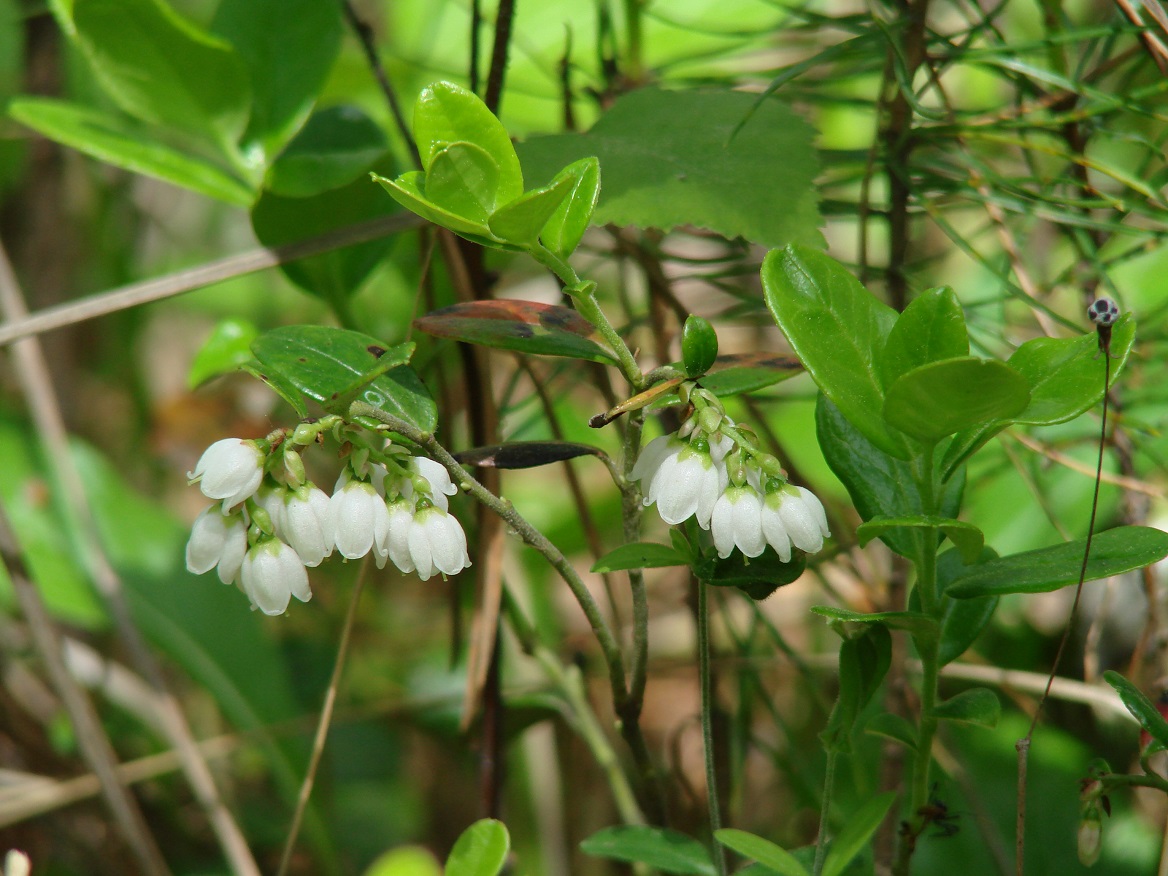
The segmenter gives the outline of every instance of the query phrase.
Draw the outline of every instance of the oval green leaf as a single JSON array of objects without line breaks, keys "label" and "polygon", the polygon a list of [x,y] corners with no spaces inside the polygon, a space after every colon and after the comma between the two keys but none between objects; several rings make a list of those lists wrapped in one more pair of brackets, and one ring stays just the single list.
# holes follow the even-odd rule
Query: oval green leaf
[{"label": "oval green leaf", "polygon": [[427,849],[415,846],[405,846],[385,853],[376,858],[365,872],[363,876],[444,876],[440,864]]},{"label": "oval green leaf", "polygon": [[422,189],[424,175],[417,171],[411,171],[391,180],[376,173],[370,174],[397,202],[410,211],[437,225],[448,229],[464,237],[493,246],[501,242],[494,239],[488,227],[483,223],[474,222],[430,201]]},{"label": "oval green leaf", "polygon": [[493,235],[519,246],[529,246],[535,243],[547,221],[569,195],[572,181],[565,178],[558,178],[548,186],[526,192],[518,198],[499,207],[489,218],[488,223]]},{"label": "oval green leaf", "polygon": [[992,729],[997,725],[1001,715],[1001,704],[995,692],[985,687],[976,687],[964,691],[936,705],[932,713],[938,718],[972,724]]},{"label": "oval green leaf", "polygon": [[423,187],[428,201],[449,212],[478,225],[487,225],[490,216],[504,201],[498,197],[499,166],[485,150],[473,143],[455,142],[440,150],[434,157],[425,175]]},{"label": "oval green leaf", "polygon": [[876,537],[892,529],[901,528],[916,528],[940,530],[953,542],[967,562],[972,563],[976,562],[981,553],[984,542],[984,535],[978,527],[966,522],[937,516],[918,515],[892,518],[879,515],[860,525],[857,530],[857,538],[861,548]]},{"label": "oval green leaf", "polygon": [[743,856],[759,863],[782,876],[809,876],[808,871],[794,856],[776,844],[757,835],[737,829],[725,828],[715,831],[715,839],[721,844]]},{"label": "oval green leaf", "polygon": [[497,876],[504,866],[510,847],[509,833],[502,822],[492,819],[483,819],[474,823],[460,835],[446,861],[444,876]]},{"label": "oval green leaf", "polygon": [[664,872],[686,876],[716,876],[716,872],[708,851],[699,841],[678,832],[655,827],[628,825],[602,829],[580,843],[581,850],[591,855],[634,863],[643,863]]},{"label": "oval green leaf", "polygon": [[295,198],[305,198],[347,185],[362,176],[383,158],[388,147],[384,131],[358,107],[339,104],[314,113],[269,168],[265,180],[265,188],[278,195]]},{"label": "oval green leaf", "polygon": [[895,792],[886,792],[867,801],[847,819],[845,826],[832,840],[823,865],[822,876],[842,876],[855,857],[866,847],[870,839],[883,821],[890,807],[897,796]]},{"label": "oval green leaf", "polygon": [[[947,588],[953,581],[969,572],[977,563],[965,564],[958,550],[951,550],[943,553],[937,559],[937,574],[938,591],[941,595],[942,613],[941,634],[938,650],[938,660],[942,666],[960,657],[976,640],[989,622],[997,606],[999,597],[989,596],[967,599],[953,599],[948,595]],[[996,552],[986,547],[976,561],[984,563],[997,558]]]},{"label": "oval green leaf", "polygon": [[638,542],[620,546],[602,557],[593,565],[591,572],[602,573],[634,569],[653,568],[688,565],[688,557],[671,547],[651,542]]},{"label": "oval green leaf", "polygon": [[1009,418],[1021,412],[1029,401],[1029,389],[1025,379],[1005,363],[973,357],[965,357],[939,361],[920,366],[902,375],[888,389],[883,408],[884,418],[889,425],[927,444],[933,444],[946,436],[983,422]]},{"label": "oval green leaf", "polygon": [[[1077,539],[1060,545],[996,559],[976,567],[971,573],[956,580],[945,592],[956,599],[1015,593],[1049,592],[1078,581],[1086,540]],[[1168,556],[1168,534],[1158,529],[1141,526],[1123,526],[1097,533],[1093,538],[1084,580],[1095,580],[1141,568]]]},{"label": "oval green leaf", "polygon": [[1168,749],[1168,723],[1155,704],[1132,683],[1118,672],[1108,670],[1103,673],[1104,680],[1115,689],[1125,706],[1141,726],[1155,740]]},{"label": "oval green leaf", "polygon": [[562,258],[569,256],[577,247],[590,222],[600,194],[600,167],[596,157],[587,157],[572,163],[559,172],[552,183],[567,178],[571,184],[571,191],[546,222],[539,235],[541,243]]},{"label": "oval green leaf", "polygon": [[969,352],[968,336],[962,308],[953,290],[948,287],[939,287],[922,292],[903,311],[890,331],[885,345],[879,357],[880,371],[884,386],[889,387],[902,375],[922,365],[942,360],[967,356]]},{"label": "oval green leaf", "polygon": [[736,587],[758,602],[768,597],[779,587],[797,580],[806,568],[806,555],[799,551],[794,551],[791,561],[784,563],[772,547],[768,546],[760,556],[748,559],[736,550],[727,558],[719,558],[715,555],[704,560],[698,568],[698,578],[711,585]]},{"label": "oval green leaf", "polygon": [[906,631],[917,637],[937,636],[938,625],[935,619],[923,613],[902,611],[893,612],[863,613],[831,606],[812,606],[811,611],[836,622],[857,623],[869,624],[874,623],[880,624],[892,629],[898,629]]},{"label": "oval green leaf", "polygon": [[249,346],[259,333],[255,325],[246,319],[230,317],[218,322],[195,356],[188,373],[188,386],[192,389],[215,377],[244,367],[253,357]]}]

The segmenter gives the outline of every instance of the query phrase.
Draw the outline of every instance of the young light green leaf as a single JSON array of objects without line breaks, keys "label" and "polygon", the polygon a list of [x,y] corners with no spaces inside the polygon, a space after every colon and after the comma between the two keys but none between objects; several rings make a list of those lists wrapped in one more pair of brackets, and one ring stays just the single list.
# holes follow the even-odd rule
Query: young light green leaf
[{"label": "young light green leaf", "polygon": [[499,207],[489,218],[488,225],[495,236],[517,245],[529,245],[535,242],[548,221],[570,195],[573,181],[566,177],[559,177],[547,186],[526,192],[518,198]]},{"label": "young light green leaf", "polygon": [[635,542],[618,547],[606,554],[593,565],[591,571],[595,573],[603,573],[633,569],[655,568],[687,565],[688,560],[687,556],[668,546],[650,542]]},{"label": "young light green leaf", "polygon": [[1115,689],[1125,706],[1145,731],[1156,741],[1168,749],[1168,723],[1155,704],[1133,684],[1121,674],[1112,670],[1108,670],[1103,673],[1104,680]]},{"label": "young light green leaf", "polygon": [[948,287],[939,287],[922,292],[902,312],[889,333],[884,347],[878,357],[881,379],[885,388],[891,386],[900,376],[922,365],[941,360],[967,356],[969,352],[968,337],[962,308],[953,290]]},{"label": "young light green leaf", "polygon": [[975,562],[981,553],[984,542],[984,535],[979,528],[967,522],[937,516],[916,515],[894,518],[877,516],[860,525],[857,530],[857,537],[860,547],[864,546],[874,538],[892,529],[900,528],[941,530],[950,539],[969,563]]},{"label": "young light green leaf", "polygon": [[649,826],[626,825],[602,829],[580,843],[580,848],[590,855],[634,863],[642,863],[661,871],[682,876],[715,876],[716,872],[708,851],[700,842],[678,832]]},{"label": "young light green leaf", "polygon": [[251,93],[246,67],[231,45],[196,28],[159,0],[87,0],[74,6],[73,17],[77,42],[115,103],[129,114],[147,122],[168,126],[198,137],[217,146],[224,155],[235,157],[235,145],[249,120]]},{"label": "young light green leaf", "polygon": [[360,178],[385,157],[388,146],[384,131],[359,108],[349,105],[336,105],[314,113],[269,168],[265,180],[265,189],[277,195],[292,198],[306,198],[348,185]]},{"label": "young light green leaf", "polygon": [[876,796],[866,802],[855,812],[850,815],[843,829],[832,840],[823,864],[822,876],[841,876],[856,856],[862,851],[885,818],[890,807],[898,795],[894,792],[888,792]]},{"label": "young light green leaf", "polygon": [[1001,705],[997,696],[992,690],[982,687],[976,687],[964,691],[936,705],[932,713],[938,718],[967,723],[992,729],[997,725],[1001,715]]},{"label": "young light green leaf", "polygon": [[[975,567],[970,573],[956,580],[947,588],[946,593],[954,598],[967,598],[1014,593],[1048,592],[1078,581],[1086,539],[1077,539],[1059,545],[1000,558]],[[1084,580],[1095,580],[1141,568],[1168,556],[1168,534],[1158,529],[1141,526],[1122,526],[1098,533],[1093,538]]]},{"label": "young light green leaf", "polygon": [[495,246],[502,242],[496,239],[485,224],[470,220],[430,201],[422,188],[425,178],[423,173],[418,171],[410,171],[393,180],[372,172],[371,177],[383,187],[397,202],[410,211],[435,224],[448,229],[464,237],[489,246]]},{"label": "young light green leaf", "polygon": [[456,142],[448,145],[435,153],[425,175],[424,187],[426,199],[440,207],[477,225],[487,225],[489,217],[502,204],[509,202],[499,199],[500,168],[492,156],[474,143]]},{"label": "young light green leaf", "polygon": [[567,258],[577,247],[590,222],[600,194],[600,169],[598,160],[591,156],[574,162],[559,172],[552,182],[567,178],[571,183],[571,191],[547,221],[539,234],[541,242],[550,250],[562,258]]},{"label": "young light green leaf", "polygon": [[963,357],[929,363],[908,371],[888,387],[883,407],[883,418],[892,428],[907,433],[925,444],[934,444],[942,438],[980,423],[1010,418],[1021,412],[1029,401],[1029,389],[1025,379],[1002,361]]},{"label": "young light green leaf", "polygon": [[781,876],[809,876],[808,871],[796,858],[775,843],[751,833],[736,829],[725,828],[715,831],[715,839],[721,844],[745,857],[758,862]]},{"label": "young light green leaf", "polygon": [[487,215],[496,207],[518,198],[523,192],[523,175],[515,149],[505,128],[475,94],[450,82],[438,82],[428,86],[420,93],[416,103],[413,124],[414,137],[427,175],[437,155],[451,144],[461,142],[472,144],[489,156],[498,168],[494,202]]},{"label": "young light green leaf", "polygon": [[188,375],[188,386],[193,389],[216,376],[240,369],[252,359],[250,344],[258,334],[258,329],[248,320],[236,317],[229,317],[219,321],[194,357]]},{"label": "young light green leaf", "polygon": [[362,876],[444,876],[443,869],[439,863],[427,849],[417,846],[404,846],[392,850],[381,855],[373,861]]},{"label": "young light green leaf", "polygon": [[928,615],[918,612],[897,611],[893,612],[863,613],[831,606],[812,606],[811,611],[833,621],[849,623],[880,624],[892,629],[904,630],[918,637],[935,637],[939,631],[936,620]]},{"label": "young light green leaf", "polygon": [[114,166],[155,178],[237,206],[249,207],[255,196],[253,189],[225,169],[203,158],[181,152],[160,143],[139,125],[119,116],[99,110],[53,99],[24,97],[12,99],[7,111],[16,120],[49,138]]},{"label": "young light green leaf", "polygon": [[761,272],[767,306],[801,361],[823,393],[868,440],[890,456],[907,460],[915,453],[906,436],[889,426],[883,416],[884,392],[877,365],[878,353],[883,349],[898,314],[871,295],[842,265],[818,250],[792,245],[781,251],[771,251],[765,258]]},{"label": "young light green leaf", "polygon": [[669,230],[677,226],[696,226],[770,246],[783,246],[793,241],[822,246],[815,182],[818,171],[813,129],[791,108],[777,99],[767,99],[740,130],[736,130],[757,100],[754,95],[728,89],[672,90],[642,88],[619,97],[588,132],[530,138],[518,146],[529,180],[549,180],[571,161],[596,156],[603,171],[603,184],[592,220],[597,226],[611,223]]},{"label": "young light green leaf", "polygon": [[494,819],[481,819],[470,826],[459,836],[445,863],[444,876],[497,876],[504,866],[510,847],[509,833],[503,823]]}]

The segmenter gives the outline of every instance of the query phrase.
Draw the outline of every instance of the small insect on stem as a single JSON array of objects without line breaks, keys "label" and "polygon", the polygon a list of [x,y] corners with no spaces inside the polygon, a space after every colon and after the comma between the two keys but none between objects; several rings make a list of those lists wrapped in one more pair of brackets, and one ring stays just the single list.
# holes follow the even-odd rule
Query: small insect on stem
[{"label": "small insect on stem", "polygon": [[934,782],[928,803],[918,808],[916,814],[920,821],[915,827],[907,821],[901,822],[900,833],[913,849],[917,841],[931,825],[934,829],[931,835],[936,837],[949,838],[955,836],[959,831],[959,815],[950,811],[948,805],[936,796],[937,784]]}]

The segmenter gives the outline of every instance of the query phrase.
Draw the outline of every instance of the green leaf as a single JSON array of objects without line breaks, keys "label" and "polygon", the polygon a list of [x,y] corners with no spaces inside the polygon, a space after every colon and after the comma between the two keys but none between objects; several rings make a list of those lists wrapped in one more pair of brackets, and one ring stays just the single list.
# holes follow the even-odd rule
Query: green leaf
[{"label": "green leaf", "polygon": [[507,300],[467,302],[439,309],[415,320],[415,327],[431,335],[529,354],[559,356],[605,363],[615,361],[614,357],[591,338],[595,333],[594,327],[573,310],[565,307],[511,299]]},{"label": "green leaf", "polygon": [[760,556],[749,559],[736,550],[728,558],[720,558],[715,555],[704,560],[699,566],[697,572],[700,579],[711,585],[737,587],[753,600],[760,601],[768,597],[777,589],[798,579],[806,568],[806,555],[796,550],[791,560],[785,564],[769,544]]},{"label": "green leaf", "polygon": [[358,108],[350,105],[331,106],[313,114],[270,167],[265,180],[265,188],[274,194],[290,198],[305,198],[345,186],[363,176],[385,156],[388,146],[383,130]]},{"label": "green leaf", "polygon": [[906,437],[889,426],[883,417],[884,393],[876,361],[897,318],[896,312],[873,297],[850,272],[829,256],[807,247],[790,246],[783,250],[770,252],[763,261],[762,278],[766,301],[772,315],[822,392],[868,440],[889,455],[901,459],[911,459],[915,452]]},{"label": "green leaf", "polygon": [[[394,204],[386,199],[377,188],[361,177],[338,189],[329,190],[309,197],[295,198],[264,192],[251,211],[252,228],[258,240],[265,246],[273,247],[302,240],[395,213]],[[394,237],[386,236],[317,254],[281,265],[280,270],[300,288],[327,301],[342,302],[339,307],[343,308],[387,254],[394,243]]]},{"label": "green leaf", "polygon": [[503,823],[493,819],[481,819],[473,824],[460,835],[446,861],[444,876],[495,876],[503,869],[510,847],[509,833]]},{"label": "green leaf", "polygon": [[[949,586],[945,593],[958,599],[1012,593],[1049,592],[1078,581],[1086,539],[1077,539],[1059,545],[1000,558],[981,565]],[[1155,528],[1140,526],[1123,526],[1097,533],[1093,538],[1084,581],[1099,579],[1141,568],[1164,558],[1168,553],[1168,534]]]},{"label": "green leaf", "polygon": [[857,538],[861,547],[889,530],[899,528],[915,528],[939,530],[948,536],[969,563],[975,562],[981,553],[984,542],[984,535],[979,528],[967,522],[935,516],[916,515],[912,516],[892,518],[877,515],[857,528]]},{"label": "green leaf", "polygon": [[[891,664],[891,636],[886,625],[879,622],[862,624],[860,633],[852,633],[837,626],[837,630],[845,638],[840,648],[838,669],[839,689],[837,700],[828,718],[827,726],[820,734],[821,739],[829,750],[847,754],[851,749],[851,741],[860,713],[878,690]],[[847,612],[857,618],[864,617],[853,612]]]},{"label": "green leaf", "polygon": [[[938,659],[942,667],[958,658],[973,644],[989,622],[997,606],[999,597],[989,596],[967,599],[955,599],[948,596],[947,588],[955,580],[973,570],[978,562],[985,563],[998,557],[992,549],[984,548],[975,563],[966,564],[957,550],[946,551],[937,558],[937,577],[938,591],[941,595],[942,611],[941,635],[938,651]],[[919,606],[919,599],[914,591],[914,602]]]},{"label": "green leaf", "polygon": [[621,546],[607,553],[594,564],[591,571],[595,573],[603,573],[633,569],[654,568],[674,566],[683,566],[688,564],[688,557],[671,547],[651,542],[636,542]]},{"label": "green leaf", "polygon": [[1108,670],[1103,673],[1104,680],[1116,690],[1125,706],[1145,731],[1157,742],[1168,748],[1168,723],[1155,704],[1133,684],[1118,672]]},{"label": "green leaf", "polygon": [[911,751],[915,751],[917,746],[916,728],[902,716],[887,712],[881,712],[870,719],[864,727],[866,733],[882,736],[901,743]]},{"label": "green leaf", "polygon": [[590,222],[598,201],[600,192],[600,173],[599,162],[593,155],[572,163],[560,171],[553,180],[570,179],[572,187],[570,193],[561,203],[545,224],[539,235],[543,245],[562,258],[567,258],[577,247]]},{"label": "green leaf", "polygon": [[559,177],[549,185],[526,192],[518,198],[499,207],[489,218],[488,225],[495,236],[518,245],[530,245],[535,243],[546,224],[571,193],[573,181],[566,177]]},{"label": "green leaf", "polygon": [[701,379],[702,386],[720,398],[759,390],[798,375],[804,370],[802,364],[796,357],[763,352],[761,353],[731,354],[719,356],[715,361],[712,370]]},{"label": "green leaf", "polygon": [[819,170],[813,145],[814,130],[779,100],[766,100],[739,132],[734,130],[755,104],[756,96],[732,90],[672,91],[643,88],[620,97],[588,132],[531,138],[518,146],[528,178],[548,181],[568,162],[596,155],[605,180],[592,221],[598,225],[612,223],[669,230],[679,225],[694,225],[769,246],[782,246],[794,240],[821,246],[814,180]]},{"label": "green leaf", "polygon": [[494,246],[500,243],[493,235],[485,224],[470,220],[430,201],[422,189],[424,175],[416,170],[401,175],[395,179],[390,179],[373,172],[370,176],[380,184],[400,205],[431,222],[477,242],[482,242],[489,246]]},{"label": "green leaf", "polygon": [[208,338],[199,349],[188,372],[188,386],[192,389],[219,375],[238,370],[247,364],[252,358],[250,346],[259,332],[254,324],[243,318],[229,317],[219,321]]},{"label": "green leaf", "polygon": [[265,154],[262,164],[267,164],[304,122],[323,87],[340,49],[343,27],[339,4],[307,0],[220,0],[210,29],[231,43],[246,67],[251,84],[252,110],[243,141],[260,147]]},{"label": "green leaf", "polygon": [[411,342],[385,350],[375,338],[357,332],[325,326],[304,325],[277,328],[261,335],[252,345],[253,354],[264,369],[279,374],[299,391],[329,411],[345,414],[355,397],[406,420],[424,431],[432,431],[436,423],[436,412],[433,401],[412,370],[401,364],[408,361],[414,346]]},{"label": "green leaf", "polygon": [[[1069,339],[1036,338],[1022,344],[1007,361],[1010,366],[1026,379],[1031,397],[1024,410],[1014,417],[980,425],[957,434],[944,456],[943,473],[945,477],[995,435],[1013,423],[1029,425],[1052,425],[1073,419],[1098,404],[1102,400],[1104,363],[1098,356],[1097,335],[1092,333]],[[1111,383],[1117,379],[1133,347],[1136,324],[1131,314],[1125,314],[1113,327],[1111,346],[1112,356]]]},{"label": "green leaf", "polygon": [[782,876],[809,876],[808,871],[796,858],[776,844],[749,832],[728,828],[716,830],[714,836],[718,842],[741,855],[759,863]]},{"label": "green leaf", "polygon": [[581,849],[589,855],[635,863],[643,863],[663,872],[688,876],[715,876],[716,872],[707,849],[698,841],[678,832],[655,827],[628,825],[602,829],[580,843]]},{"label": "green leaf", "polygon": [[487,225],[490,215],[505,202],[498,197],[500,169],[493,157],[480,147],[472,143],[455,142],[435,153],[425,175],[424,188],[426,199],[440,208],[480,226]]},{"label": "green leaf", "polygon": [[246,67],[231,45],[196,28],[159,0],[86,0],[73,8],[75,39],[115,103],[133,117],[195,135],[217,146],[224,155],[235,156],[235,146],[249,119],[251,96]]},{"label": "green leaf", "polygon": [[831,606],[812,606],[811,611],[833,621],[849,623],[878,624],[894,629],[904,630],[917,637],[935,637],[938,632],[938,625],[935,619],[923,613],[902,611],[871,613],[862,613]]},{"label": "green leaf", "polygon": [[696,379],[705,374],[716,360],[718,351],[718,340],[714,327],[704,318],[691,313],[684,323],[681,343],[683,360],[687,376]]},{"label": "green leaf", "polygon": [[364,872],[364,876],[444,876],[443,869],[429,850],[418,846],[403,846],[385,853],[376,858]]},{"label": "green leaf", "polygon": [[427,175],[427,184],[436,157],[451,144],[461,142],[473,145],[490,157],[498,169],[490,213],[497,206],[518,198],[523,192],[523,175],[515,149],[505,128],[475,94],[450,82],[437,82],[425,88],[418,97],[413,120],[414,137]]},{"label": "green leaf", "polygon": [[1010,418],[1021,412],[1029,402],[1029,390],[1025,378],[1001,361],[964,357],[934,362],[920,366],[902,375],[887,390],[883,411],[884,418],[889,425],[927,444],[935,443],[944,437],[983,422]]},{"label": "green leaf", "polygon": [[[893,458],[876,447],[850,423],[830,400],[821,395],[816,408],[817,437],[827,463],[847,489],[862,519],[916,517],[922,514],[923,502],[913,476],[912,463]],[[919,555],[919,542],[910,530],[894,529],[881,534],[880,538],[895,552],[911,560]],[[940,515],[951,518],[958,514],[965,477],[959,476],[945,482],[940,500]]]},{"label": "green leaf", "polygon": [[822,876],[841,876],[852,861],[864,848],[885,818],[890,807],[897,796],[895,792],[888,792],[876,796],[866,802],[856,811],[850,815],[843,829],[833,839],[824,861]]},{"label": "green leaf", "polygon": [[114,114],[58,100],[28,97],[12,99],[7,110],[13,118],[50,139],[78,150],[108,164],[158,179],[237,206],[249,207],[255,196],[251,188],[223,168],[200,157],[183,153],[160,143],[139,125]]},{"label": "green leaf", "polygon": [[936,705],[932,713],[938,718],[967,723],[992,729],[997,725],[1001,715],[1000,701],[994,691],[983,687],[976,687],[964,691]]},{"label": "green leaf", "polygon": [[300,419],[308,417],[308,409],[299,389],[280,372],[268,369],[255,358],[244,364],[243,369],[264,383],[281,398],[292,407]]},{"label": "green leaf", "polygon": [[939,287],[921,293],[904,310],[889,333],[884,347],[878,358],[882,383],[887,389],[902,375],[922,365],[941,360],[967,356],[969,351],[968,337],[962,308],[953,290],[948,287]]}]

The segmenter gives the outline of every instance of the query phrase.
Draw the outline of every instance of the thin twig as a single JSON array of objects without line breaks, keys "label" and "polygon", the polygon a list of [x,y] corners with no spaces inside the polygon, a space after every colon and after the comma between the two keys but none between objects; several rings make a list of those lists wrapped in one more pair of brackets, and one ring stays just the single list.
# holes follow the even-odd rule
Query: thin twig
[{"label": "thin twig", "polygon": [[503,91],[516,0],[500,0],[496,14],[495,31],[491,63],[484,102],[489,109],[497,115]]}]

